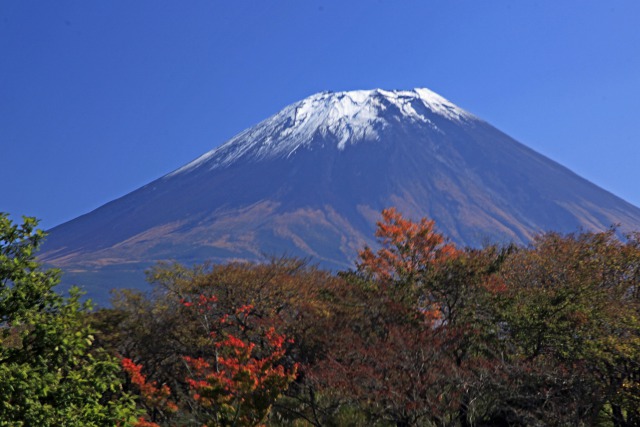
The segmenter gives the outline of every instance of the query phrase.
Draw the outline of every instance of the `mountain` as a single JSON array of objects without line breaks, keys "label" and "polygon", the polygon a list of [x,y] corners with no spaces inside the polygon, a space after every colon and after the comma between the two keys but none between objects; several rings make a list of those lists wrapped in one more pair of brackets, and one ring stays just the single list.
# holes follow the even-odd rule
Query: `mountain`
[{"label": "mountain", "polygon": [[260,260],[269,255],[292,255],[308,257],[326,267],[342,270],[351,267],[358,249],[373,242],[374,224],[383,208],[393,206],[414,219],[426,216],[435,220],[440,231],[459,244],[476,246],[489,242],[528,242],[535,234],[544,231],[603,230],[619,223],[622,231],[640,229],[640,210],[521,144],[485,122],[429,90],[392,91],[378,90],[320,93],[293,104],[190,163],[137,190],[51,230],[40,257],[45,263],[63,268],[71,279],[88,285],[91,296],[113,286],[142,286],[142,271],[159,260],[175,260],[188,264],[210,261]]}]

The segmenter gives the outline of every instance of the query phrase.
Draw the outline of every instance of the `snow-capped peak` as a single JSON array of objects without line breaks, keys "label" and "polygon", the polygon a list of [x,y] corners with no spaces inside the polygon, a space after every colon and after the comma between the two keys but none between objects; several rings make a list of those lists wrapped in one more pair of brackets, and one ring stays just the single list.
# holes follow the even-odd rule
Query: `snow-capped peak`
[{"label": "snow-capped peak", "polygon": [[170,176],[193,169],[206,163],[210,169],[231,164],[236,160],[247,155],[257,159],[289,156],[301,147],[309,147],[314,139],[319,135],[325,141],[334,141],[338,150],[343,150],[347,145],[366,140],[379,140],[381,130],[398,121],[420,122],[436,128],[435,124],[428,117],[430,113],[452,121],[463,122],[473,119],[473,116],[439,95],[425,88],[418,88],[410,91],[389,91],[380,89],[337,92],[321,92],[286,107],[278,113],[237,135],[226,143],[168,175]]}]

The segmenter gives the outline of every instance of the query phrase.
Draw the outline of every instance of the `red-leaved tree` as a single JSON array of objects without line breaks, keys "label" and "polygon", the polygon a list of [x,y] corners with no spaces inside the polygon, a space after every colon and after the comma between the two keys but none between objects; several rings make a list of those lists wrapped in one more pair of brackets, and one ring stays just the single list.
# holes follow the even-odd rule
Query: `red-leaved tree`
[{"label": "red-leaved tree", "polygon": [[[202,320],[201,324],[207,327],[209,333],[203,339],[209,342],[210,352],[201,357],[183,356],[184,360],[188,366],[190,374],[186,380],[193,397],[191,412],[205,426],[258,426],[264,423],[274,402],[297,376],[298,365],[294,363],[285,364],[285,345],[292,343],[284,335],[276,332],[274,328],[265,326],[252,320],[253,307],[249,305],[241,306],[232,313],[220,315],[215,296],[201,295],[193,300],[183,300],[182,305],[195,316]],[[170,422],[171,414],[180,409],[171,399],[171,391],[167,385],[158,386],[157,382],[149,382],[142,372],[143,365],[134,363],[131,359],[123,358],[122,365],[140,396],[139,402],[149,416],[138,419],[137,427],[157,427],[156,421]]]},{"label": "red-leaved tree", "polygon": [[[285,367],[285,344],[289,342],[283,334],[278,334],[273,327],[264,327],[253,321],[252,317],[253,305],[245,305],[238,308],[235,312],[224,316],[211,323],[210,338],[215,349],[214,357],[184,357],[191,370],[191,376],[187,379],[195,400],[208,415],[207,426],[256,426],[264,423],[276,399],[285,391],[296,376],[298,365],[293,363]],[[205,316],[215,308],[215,297],[200,296],[195,306],[201,316]],[[191,302],[185,301],[184,305],[193,306]]]},{"label": "red-leaved tree", "polygon": [[[151,382],[147,381],[147,377],[142,373],[143,365],[134,363],[130,358],[121,358],[121,364],[123,369],[128,375],[132,384],[136,387],[141,399],[139,401],[141,405],[152,419],[162,418],[165,419],[178,410],[178,406],[170,400],[171,394],[170,388],[165,384],[158,386],[156,381]],[[158,425],[150,421],[147,421],[145,417],[141,417],[135,425],[137,427],[154,427]]]}]

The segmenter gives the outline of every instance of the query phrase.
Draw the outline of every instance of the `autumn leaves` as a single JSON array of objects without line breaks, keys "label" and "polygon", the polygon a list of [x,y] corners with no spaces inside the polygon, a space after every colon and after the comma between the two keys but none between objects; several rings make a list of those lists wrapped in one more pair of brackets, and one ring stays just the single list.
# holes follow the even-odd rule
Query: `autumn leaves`
[{"label": "autumn leaves", "polygon": [[[571,235],[544,234],[527,247],[457,248],[436,231],[432,220],[409,221],[392,208],[384,211],[376,233],[381,249],[363,249],[356,270],[335,274],[313,268],[298,260],[281,259],[260,265],[236,263],[190,269],[178,265],[159,267],[149,276],[159,289],[153,298],[125,291],[115,302],[113,311],[99,313],[103,327],[119,319],[118,326],[101,336],[105,343],[127,359],[131,388],[148,410],[145,421],[165,425],[395,425],[399,426],[544,425],[601,425],[628,426],[640,424],[640,244],[636,235],[620,242],[612,232]],[[139,363],[152,379],[140,381]],[[164,384],[171,387],[171,397],[165,399]],[[153,385],[146,394],[144,384]]]}]

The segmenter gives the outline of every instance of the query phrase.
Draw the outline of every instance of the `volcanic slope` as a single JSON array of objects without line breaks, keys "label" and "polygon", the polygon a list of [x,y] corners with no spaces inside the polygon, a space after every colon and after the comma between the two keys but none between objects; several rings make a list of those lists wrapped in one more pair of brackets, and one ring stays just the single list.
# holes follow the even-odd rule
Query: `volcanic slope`
[{"label": "volcanic slope", "polygon": [[270,255],[291,255],[308,257],[326,267],[337,269],[350,268],[359,248],[372,243],[375,223],[382,208],[394,206],[407,216],[417,219],[426,216],[435,220],[440,231],[459,244],[473,246],[489,242],[527,243],[535,234],[544,231],[604,230],[617,223],[622,231],[640,229],[640,210],[525,146],[430,90],[392,91],[376,90],[319,93],[293,104],[190,163],[137,190],[51,230],[40,257],[46,262],[82,277],[83,283],[104,286],[133,283],[125,274],[142,281],[142,270],[160,260],[176,260],[189,265],[209,260],[216,262],[235,260],[261,260]]}]

